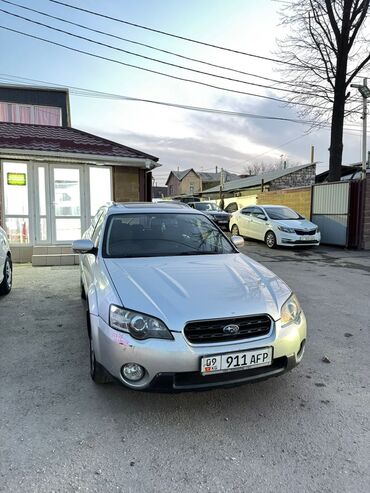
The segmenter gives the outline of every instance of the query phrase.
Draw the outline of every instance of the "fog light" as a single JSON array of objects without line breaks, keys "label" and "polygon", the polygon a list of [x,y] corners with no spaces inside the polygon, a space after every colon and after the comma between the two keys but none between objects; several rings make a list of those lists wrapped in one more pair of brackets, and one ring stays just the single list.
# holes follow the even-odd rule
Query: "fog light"
[{"label": "fog light", "polygon": [[133,381],[138,381],[144,377],[145,371],[143,367],[138,364],[134,363],[128,363],[123,366],[121,370],[122,376],[128,380]]}]

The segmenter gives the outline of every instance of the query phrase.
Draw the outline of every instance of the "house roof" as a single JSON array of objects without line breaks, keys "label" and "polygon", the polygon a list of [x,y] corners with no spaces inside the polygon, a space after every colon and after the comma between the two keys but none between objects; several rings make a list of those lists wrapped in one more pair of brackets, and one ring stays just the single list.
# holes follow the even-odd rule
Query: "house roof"
[{"label": "house roof", "polygon": [[[297,166],[280,170],[276,170],[268,172],[263,174],[245,178],[233,180],[224,184],[223,191],[228,192],[237,191],[242,189],[253,188],[261,185],[263,179],[265,184],[299,170],[313,165],[310,162],[309,164]],[[220,191],[220,186],[217,186],[203,191],[202,193],[212,193]]]},{"label": "house roof", "polygon": [[[341,165],[341,180],[349,180],[358,179],[361,174],[362,170],[362,162],[357,162],[359,163],[355,163],[348,165]],[[327,181],[329,174],[329,170],[327,170],[317,175],[316,176],[316,183],[322,183]]]},{"label": "house roof", "polygon": [[0,125],[0,149],[8,149],[24,151],[34,151],[79,154],[93,155],[120,158],[127,159],[125,158],[148,159],[158,162],[158,158],[140,151],[89,133],[70,127],[62,127],[2,122]]},{"label": "house roof", "polygon": [[[179,171],[171,171],[166,182],[167,185],[169,179],[172,173],[180,182],[189,172],[193,171],[201,179],[203,183],[208,182],[220,181],[221,176],[221,172],[215,173],[199,172],[194,170],[193,167],[185,170]],[[228,171],[224,171],[224,176],[225,182],[229,181],[234,180],[239,176]]]}]

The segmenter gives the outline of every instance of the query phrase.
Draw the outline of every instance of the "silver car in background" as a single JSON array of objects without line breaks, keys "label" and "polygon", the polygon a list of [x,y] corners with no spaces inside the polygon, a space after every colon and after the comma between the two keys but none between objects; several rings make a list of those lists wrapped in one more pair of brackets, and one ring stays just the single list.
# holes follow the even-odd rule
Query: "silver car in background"
[{"label": "silver car in background", "polygon": [[280,375],[298,364],[303,356],[306,338],[306,320],[298,301],[287,285],[269,270],[238,251],[236,247],[243,244],[243,238],[235,237],[230,240],[203,213],[174,204],[127,203],[106,205],[99,210],[84,238],[73,243],[74,251],[80,253],[81,281],[82,296],[87,299],[87,317],[90,346],[90,374],[95,383],[104,383],[114,378],[129,388],[137,390],[179,391],[203,389],[234,385]]},{"label": "silver car in background", "polygon": [[309,221],[293,210],[284,206],[270,205],[246,206],[231,215],[229,227],[232,234],[264,241],[269,248],[274,248],[277,246],[318,246],[320,243],[321,235],[317,225]]},{"label": "silver car in background", "polygon": [[8,294],[11,290],[12,286],[12,261],[10,248],[8,239],[6,234],[4,230],[0,227],[0,295]]}]

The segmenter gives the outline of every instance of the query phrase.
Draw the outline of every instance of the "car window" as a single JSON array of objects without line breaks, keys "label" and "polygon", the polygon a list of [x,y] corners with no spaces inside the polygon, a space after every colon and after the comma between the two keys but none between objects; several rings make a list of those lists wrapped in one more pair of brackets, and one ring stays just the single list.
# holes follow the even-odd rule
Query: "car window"
[{"label": "car window", "polygon": [[232,213],[237,211],[238,210],[238,206],[236,202],[232,202],[226,206],[224,210],[229,213]]},{"label": "car window", "polygon": [[245,208],[240,211],[242,214],[246,215],[250,215],[253,209],[254,208],[247,207],[249,208]]},{"label": "car window", "polygon": [[265,207],[265,210],[270,219],[275,220],[295,220],[303,218],[297,213],[291,209],[290,208],[281,206],[282,207]]},{"label": "car window", "polygon": [[266,217],[265,213],[264,212],[261,208],[257,207],[254,207],[252,211],[252,216],[253,216],[260,219]]},{"label": "car window", "polygon": [[105,229],[103,249],[103,256],[116,258],[193,255],[210,254],[227,254],[237,252],[225,236],[213,223],[208,217],[190,212],[185,214],[177,213],[142,213],[116,214],[109,216]]},{"label": "car window", "polygon": [[203,211],[221,211],[221,210],[215,203],[205,202],[196,202],[198,203],[194,203],[193,207],[198,210]]}]

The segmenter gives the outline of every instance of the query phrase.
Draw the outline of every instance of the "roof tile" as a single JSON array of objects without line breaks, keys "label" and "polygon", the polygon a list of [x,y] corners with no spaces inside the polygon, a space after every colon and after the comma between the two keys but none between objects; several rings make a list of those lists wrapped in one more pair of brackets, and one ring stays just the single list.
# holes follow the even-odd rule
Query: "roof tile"
[{"label": "roof tile", "polygon": [[73,153],[92,155],[98,155],[110,157],[135,158],[150,159],[158,162],[158,158],[137,150],[86,132],[70,127],[61,127],[1,122],[0,125],[0,148],[29,151],[39,151]]}]

